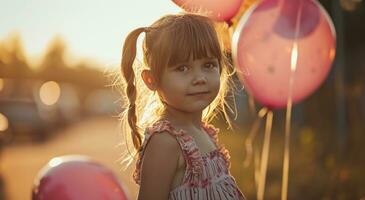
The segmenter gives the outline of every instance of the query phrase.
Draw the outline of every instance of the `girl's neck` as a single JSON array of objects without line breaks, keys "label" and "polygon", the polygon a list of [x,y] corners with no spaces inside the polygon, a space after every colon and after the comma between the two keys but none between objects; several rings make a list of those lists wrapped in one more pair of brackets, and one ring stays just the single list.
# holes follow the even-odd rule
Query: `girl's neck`
[{"label": "girl's neck", "polygon": [[162,118],[169,120],[172,123],[176,126],[188,128],[188,127],[193,128],[200,128],[201,124],[202,112],[197,112],[191,113],[178,110],[174,108],[168,107],[167,107],[164,112],[162,116]]}]

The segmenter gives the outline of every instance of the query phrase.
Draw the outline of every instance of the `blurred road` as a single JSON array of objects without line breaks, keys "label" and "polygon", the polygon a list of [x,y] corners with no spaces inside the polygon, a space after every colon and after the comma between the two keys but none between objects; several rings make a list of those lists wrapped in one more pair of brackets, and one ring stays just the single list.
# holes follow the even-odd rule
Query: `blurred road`
[{"label": "blurred road", "polygon": [[38,172],[51,158],[68,154],[79,154],[89,156],[100,163],[112,170],[123,184],[127,190],[131,199],[136,199],[137,190],[137,186],[132,180],[131,175],[134,167],[134,163],[125,171],[122,170],[122,166],[117,162],[120,156],[121,150],[118,144],[122,140],[118,129],[118,119],[111,117],[99,117],[85,120],[66,128],[55,134],[57,136],[42,144],[34,144],[16,145],[5,147],[0,158],[0,169],[5,181],[6,200],[24,200],[31,199],[31,190],[33,185],[33,181]]}]

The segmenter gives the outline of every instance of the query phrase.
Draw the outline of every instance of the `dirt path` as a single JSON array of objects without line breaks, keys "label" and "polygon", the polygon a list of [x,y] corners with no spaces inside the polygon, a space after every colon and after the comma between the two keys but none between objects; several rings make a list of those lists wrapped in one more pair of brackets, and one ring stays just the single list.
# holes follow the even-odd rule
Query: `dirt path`
[{"label": "dirt path", "polygon": [[113,171],[124,185],[131,199],[136,199],[137,186],[134,183],[131,178],[134,163],[124,172],[119,164],[118,160],[121,150],[116,146],[120,140],[118,133],[118,121],[114,118],[94,118],[80,122],[65,129],[57,133],[58,136],[47,142],[39,145],[31,144],[5,147],[3,151],[0,162],[0,168],[4,177],[6,194],[8,200],[24,200],[31,199],[31,190],[33,185],[33,181],[38,172],[51,158],[68,154],[79,154],[89,156]]}]

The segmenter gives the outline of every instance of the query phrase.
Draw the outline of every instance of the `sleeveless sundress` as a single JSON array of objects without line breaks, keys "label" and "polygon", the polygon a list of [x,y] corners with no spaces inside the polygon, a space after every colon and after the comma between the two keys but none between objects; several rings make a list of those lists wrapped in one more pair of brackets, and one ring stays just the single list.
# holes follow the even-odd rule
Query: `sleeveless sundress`
[{"label": "sleeveless sundress", "polygon": [[229,172],[230,164],[230,157],[227,149],[218,144],[218,139],[217,134],[219,130],[211,125],[202,123],[202,126],[205,131],[210,137],[217,148],[214,150],[205,154],[201,153],[192,136],[188,135],[184,130],[176,130],[168,120],[163,119],[156,122],[145,130],[145,138],[138,156],[135,170],[133,174],[133,178],[137,184],[140,184],[140,178],[142,160],[146,144],[153,134],[157,134],[165,131],[175,137],[181,147],[186,166],[184,176],[181,185],[171,190],[169,194],[169,200],[244,200],[245,198],[239,189],[234,179]]}]

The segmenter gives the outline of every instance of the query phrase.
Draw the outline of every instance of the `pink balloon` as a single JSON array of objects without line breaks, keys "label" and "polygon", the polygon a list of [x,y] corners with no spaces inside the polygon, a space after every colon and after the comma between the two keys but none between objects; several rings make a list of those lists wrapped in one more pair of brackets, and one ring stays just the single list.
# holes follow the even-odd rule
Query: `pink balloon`
[{"label": "pink balloon", "polygon": [[84,156],[65,156],[61,157],[52,158],[45,167],[41,170],[36,178],[32,193],[32,200],[79,200],[83,199],[92,200],[126,200],[127,196],[121,184],[110,170]]},{"label": "pink balloon", "polygon": [[187,11],[197,13],[201,13],[205,14],[211,18],[218,21],[228,21],[236,15],[239,10],[241,4],[242,4],[243,0],[223,0],[225,1],[219,0],[174,0],[172,1],[180,7]]},{"label": "pink balloon", "polygon": [[261,104],[270,108],[282,108],[286,106],[290,92],[290,78],[293,80],[291,97],[293,103],[299,102],[314,92],[321,84],[328,74],[334,59],[335,53],[335,32],[332,22],[327,13],[320,4],[313,0],[263,0],[252,6],[242,17],[233,35],[232,44],[232,54],[237,70],[239,78],[250,94],[254,96]]}]

